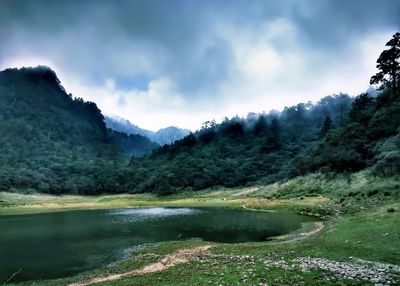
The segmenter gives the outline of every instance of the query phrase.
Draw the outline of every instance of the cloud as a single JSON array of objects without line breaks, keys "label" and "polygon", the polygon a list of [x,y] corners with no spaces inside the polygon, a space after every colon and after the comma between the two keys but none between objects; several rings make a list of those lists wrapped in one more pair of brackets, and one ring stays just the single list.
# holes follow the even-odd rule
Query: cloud
[{"label": "cloud", "polygon": [[202,122],[212,119],[220,120],[225,116],[244,115],[248,112],[276,109],[302,101],[315,100],[329,94],[342,91],[356,94],[368,88],[369,77],[375,70],[375,60],[392,33],[399,29],[400,3],[396,1],[363,0],[351,1],[340,0],[302,1],[291,0],[275,1],[196,1],[186,0],[164,1],[79,1],[73,0],[65,2],[41,0],[36,1],[4,0],[0,5],[0,67],[46,65],[55,69],[66,89],[75,95],[96,102],[105,113],[124,117],[141,126],[152,129],[173,125],[194,129],[200,127]]}]

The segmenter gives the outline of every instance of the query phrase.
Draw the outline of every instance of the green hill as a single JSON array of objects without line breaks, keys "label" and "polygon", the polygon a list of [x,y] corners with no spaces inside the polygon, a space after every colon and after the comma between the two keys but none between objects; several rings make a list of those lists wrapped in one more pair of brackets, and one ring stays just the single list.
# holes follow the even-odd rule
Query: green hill
[{"label": "green hill", "polygon": [[376,97],[372,97],[365,93],[353,99],[343,94],[325,97],[316,104],[300,104],[284,109],[281,113],[259,114],[251,114],[246,118],[237,118],[227,119],[220,124],[209,122],[205,123],[202,129],[171,145],[163,146],[147,158],[139,159],[132,159],[130,165],[135,171],[133,180],[137,182],[136,191],[154,191],[165,194],[189,190],[198,190],[215,186],[235,187],[256,184],[265,184],[287,179],[313,172],[344,173],[352,173],[369,167],[372,175],[395,175],[400,173],[400,136],[399,132],[400,120],[400,101],[397,96],[392,98],[390,88]]},{"label": "green hill", "polygon": [[100,192],[119,191],[116,186],[115,179],[109,180],[109,174],[115,170],[115,166],[123,166],[122,162],[126,157],[135,153],[139,156],[151,152],[157,145],[146,138],[141,136],[128,136],[122,133],[107,131],[103,116],[94,102],[86,102],[80,98],[74,98],[64,90],[54,71],[46,67],[36,68],[8,69],[0,72],[0,165],[0,190],[9,190],[15,188],[30,188],[44,192],[54,193],[67,192],[94,193]]}]

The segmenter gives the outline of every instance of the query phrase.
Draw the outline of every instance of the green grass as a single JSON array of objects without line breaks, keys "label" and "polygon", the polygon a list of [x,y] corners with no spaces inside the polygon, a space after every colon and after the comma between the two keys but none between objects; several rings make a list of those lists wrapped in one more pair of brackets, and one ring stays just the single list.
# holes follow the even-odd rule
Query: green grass
[{"label": "green grass", "polygon": [[253,208],[287,209],[293,211],[319,212],[323,215],[330,215],[338,208],[343,212],[356,212],[363,208],[367,208],[386,204],[400,199],[400,177],[380,178],[371,176],[366,170],[352,175],[340,174],[324,174],[318,173],[296,178],[285,182],[279,182],[271,185],[228,189],[220,187],[194,192],[189,192],[161,197],[151,194],[136,194],[89,196],[75,196],[67,195],[57,196],[38,194],[25,194],[0,192],[0,214],[12,214],[67,210],[72,209],[91,209],[142,206],[223,206],[240,207],[244,205]]},{"label": "green grass", "polygon": [[[299,270],[290,271],[290,272],[277,268],[269,268],[268,270],[262,262],[249,263],[247,262],[230,262],[229,260],[213,259],[209,259],[205,263],[195,262],[185,264],[172,268],[160,273],[154,273],[141,276],[123,278],[117,282],[111,282],[101,283],[102,286],[121,285],[161,285],[165,286],[184,285],[261,285],[290,285],[322,285],[338,285],[338,281],[332,282],[326,282],[324,273],[320,271],[313,271],[304,273]],[[365,285],[365,283],[349,281],[346,285]]]},{"label": "green grass", "polygon": [[[337,259],[345,259],[351,256],[368,260],[386,262],[396,264],[400,264],[400,203],[393,204],[361,212],[355,215],[347,215],[337,221],[332,233],[323,237],[323,239],[316,239],[315,246],[308,252],[314,256],[322,256]],[[391,206],[398,210],[392,213],[387,211]]]}]

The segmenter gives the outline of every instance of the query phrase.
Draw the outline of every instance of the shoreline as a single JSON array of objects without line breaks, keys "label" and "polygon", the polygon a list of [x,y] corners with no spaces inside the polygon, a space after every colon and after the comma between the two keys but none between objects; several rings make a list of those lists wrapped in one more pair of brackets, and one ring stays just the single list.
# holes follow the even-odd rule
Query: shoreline
[{"label": "shoreline", "polygon": [[94,210],[99,209],[122,208],[149,207],[231,207],[249,210],[270,212],[281,211],[288,211],[299,212],[304,208],[308,208],[317,209],[322,203],[330,203],[328,198],[321,196],[310,197],[305,199],[283,199],[271,200],[263,198],[257,198],[239,197],[229,194],[223,197],[218,193],[210,197],[186,196],[188,195],[165,197],[160,197],[150,194],[135,194],[113,195],[87,196],[77,196],[65,195],[59,196],[43,194],[22,194],[6,192],[0,192],[0,216],[5,215],[12,215],[54,212],[77,210]]}]

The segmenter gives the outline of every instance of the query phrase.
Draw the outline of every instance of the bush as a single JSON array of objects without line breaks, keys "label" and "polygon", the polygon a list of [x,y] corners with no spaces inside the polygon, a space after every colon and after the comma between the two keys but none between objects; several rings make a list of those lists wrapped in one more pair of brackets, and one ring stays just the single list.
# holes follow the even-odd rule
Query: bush
[{"label": "bush", "polygon": [[376,189],[369,191],[367,194],[368,197],[374,196],[378,194],[378,190]]},{"label": "bush", "polygon": [[386,152],[381,155],[380,156],[378,161],[375,165],[373,169],[374,174],[384,176],[390,176],[400,174],[400,151],[389,151],[391,152]]}]

